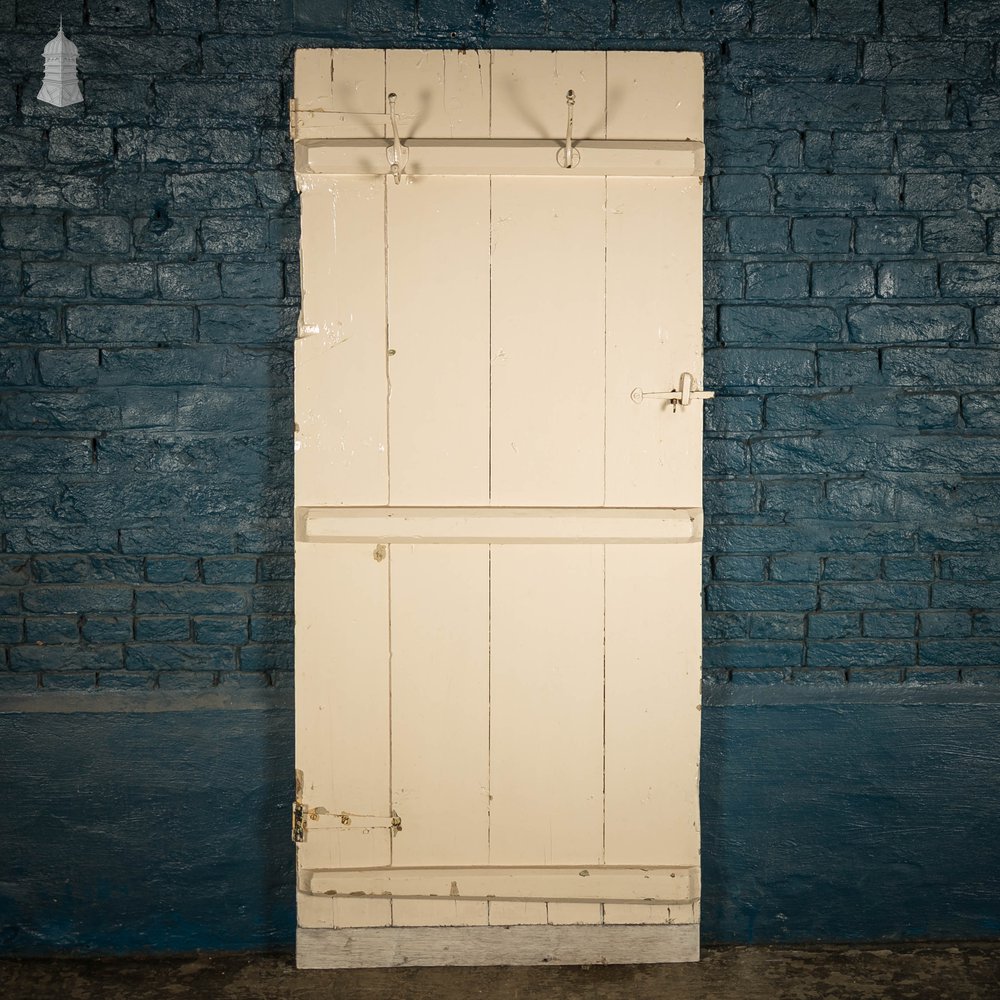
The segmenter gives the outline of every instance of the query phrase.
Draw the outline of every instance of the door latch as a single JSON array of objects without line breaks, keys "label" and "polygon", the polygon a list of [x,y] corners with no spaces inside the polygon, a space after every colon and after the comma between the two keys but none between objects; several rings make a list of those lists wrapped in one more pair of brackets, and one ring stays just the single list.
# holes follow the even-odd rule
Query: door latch
[{"label": "door latch", "polygon": [[695,399],[709,399],[715,396],[715,392],[696,389],[693,375],[689,372],[683,372],[680,378],[679,388],[668,391],[645,391],[637,386],[631,393],[630,398],[637,404],[642,403],[644,399],[658,399],[671,404],[675,413],[678,406],[686,407]]}]

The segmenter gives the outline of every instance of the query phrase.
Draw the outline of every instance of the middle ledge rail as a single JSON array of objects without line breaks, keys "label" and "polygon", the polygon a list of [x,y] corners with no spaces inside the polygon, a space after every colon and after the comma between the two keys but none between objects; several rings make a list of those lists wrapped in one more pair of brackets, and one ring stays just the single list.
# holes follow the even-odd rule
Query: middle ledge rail
[{"label": "middle ledge rail", "polygon": [[304,542],[442,543],[645,544],[700,542],[704,517],[700,508],[530,507],[447,507],[360,506],[314,507],[297,508],[297,537]]}]

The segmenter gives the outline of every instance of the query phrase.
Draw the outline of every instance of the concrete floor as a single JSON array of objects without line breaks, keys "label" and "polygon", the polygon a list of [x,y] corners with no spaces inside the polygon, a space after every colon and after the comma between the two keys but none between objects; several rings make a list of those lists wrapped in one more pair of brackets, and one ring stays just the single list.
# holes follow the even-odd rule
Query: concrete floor
[{"label": "concrete floor", "polygon": [[296,971],[289,956],[205,956],[165,959],[52,959],[0,960],[0,997],[7,1000],[115,998],[119,1000],[194,1000],[264,1000],[328,998],[342,1000],[618,1000],[855,1000],[1000,1000],[1000,942],[987,944],[781,948],[709,948],[698,965],[659,966],[426,969],[355,971]]}]

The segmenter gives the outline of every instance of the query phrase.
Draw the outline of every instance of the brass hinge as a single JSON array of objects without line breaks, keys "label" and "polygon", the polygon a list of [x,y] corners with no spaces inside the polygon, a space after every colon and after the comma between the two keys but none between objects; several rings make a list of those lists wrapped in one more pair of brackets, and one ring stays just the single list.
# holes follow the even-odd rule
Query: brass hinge
[{"label": "brass hinge", "polygon": [[324,807],[311,807],[297,800],[293,803],[292,822],[292,838],[295,843],[305,842],[310,823],[325,829],[352,830],[389,829],[394,836],[402,830],[402,819],[393,809],[389,817],[329,810]]}]

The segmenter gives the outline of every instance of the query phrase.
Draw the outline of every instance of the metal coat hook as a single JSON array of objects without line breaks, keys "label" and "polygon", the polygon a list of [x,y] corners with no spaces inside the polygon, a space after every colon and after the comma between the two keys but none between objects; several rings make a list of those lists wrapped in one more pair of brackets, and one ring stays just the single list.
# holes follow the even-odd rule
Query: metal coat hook
[{"label": "metal coat hook", "polygon": [[387,98],[389,106],[389,114],[393,135],[393,143],[391,147],[387,147],[387,158],[396,184],[400,184],[402,171],[405,165],[404,154],[404,148],[401,143],[398,126],[398,122],[395,105],[397,97],[396,93],[390,93]]},{"label": "metal coat hook", "polygon": [[575,100],[575,94],[573,90],[569,90],[566,95],[567,113],[567,126],[565,144],[559,150],[556,157],[558,165],[569,170],[580,161],[580,151],[573,146],[573,120]]}]

